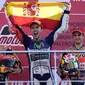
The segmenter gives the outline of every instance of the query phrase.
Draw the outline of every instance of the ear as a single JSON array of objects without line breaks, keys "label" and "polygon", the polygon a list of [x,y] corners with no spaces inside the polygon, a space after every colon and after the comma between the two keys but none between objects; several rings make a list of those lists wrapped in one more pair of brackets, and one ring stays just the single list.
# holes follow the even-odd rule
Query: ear
[{"label": "ear", "polygon": [[82,34],[83,38],[85,34]]}]

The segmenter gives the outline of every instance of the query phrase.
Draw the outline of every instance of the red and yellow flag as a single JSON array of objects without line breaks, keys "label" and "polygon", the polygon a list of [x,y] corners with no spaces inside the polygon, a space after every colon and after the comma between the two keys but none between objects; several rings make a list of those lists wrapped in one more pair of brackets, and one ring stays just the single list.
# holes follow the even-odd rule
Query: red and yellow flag
[{"label": "red and yellow flag", "polygon": [[50,29],[50,30],[54,29],[54,28],[59,21],[62,15],[64,4],[65,3],[59,2],[39,2],[35,3],[21,2],[11,2],[7,4],[5,8],[7,15],[12,23],[12,24],[16,24],[15,23],[19,25],[20,26],[29,26],[30,22],[34,20],[39,20],[41,21],[44,28],[46,29]]}]

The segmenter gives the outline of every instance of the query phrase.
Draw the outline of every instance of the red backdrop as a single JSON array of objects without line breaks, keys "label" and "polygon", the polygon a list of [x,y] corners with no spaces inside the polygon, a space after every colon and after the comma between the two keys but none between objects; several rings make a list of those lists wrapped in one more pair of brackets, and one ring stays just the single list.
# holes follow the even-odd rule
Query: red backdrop
[{"label": "red backdrop", "polygon": [[[65,33],[64,33],[61,35],[59,37],[54,44],[52,49],[58,50],[57,49],[63,50],[71,46],[72,44],[71,29],[76,26],[81,26],[85,27],[85,12],[84,8],[85,4],[83,1],[78,1],[74,0],[76,1],[71,1],[72,5],[72,7],[70,15],[69,30]],[[10,78],[12,80],[28,80],[29,78],[28,79],[29,72],[28,68],[24,68],[24,72],[22,74],[16,75],[11,75]],[[5,30],[5,25],[7,25],[8,24],[4,13],[3,14],[4,10],[2,9],[0,13],[0,25],[1,33],[0,40],[2,39],[2,35],[3,27]],[[26,54],[18,54],[20,53],[17,54],[23,64],[23,66],[28,66],[28,62]],[[16,46],[14,46],[18,44],[14,42],[14,44],[12,46],[13,49],[16,50],[24,50],[24,47],[22,46],[18,46],[20,45]],[[52,31],[48,30],[44,30],[42,34],[42,37],[44,38]],[[30,35],[31,34],[29,29],[25,28],[23,30],[26,34]],[[29,1],[27,0],[7,0],[7,2],[14,1]],[[8,40],[9,35],[7,34],[8,35],[4,35],[6,34],[4,31],[3,36],[6,36]],[[2,46],[3,42],[0,41],[0,43]],[[52,61],[52,66],[54,62],[55,61]],[[8,44],[6,43],[5,43],[6,45]]]}]

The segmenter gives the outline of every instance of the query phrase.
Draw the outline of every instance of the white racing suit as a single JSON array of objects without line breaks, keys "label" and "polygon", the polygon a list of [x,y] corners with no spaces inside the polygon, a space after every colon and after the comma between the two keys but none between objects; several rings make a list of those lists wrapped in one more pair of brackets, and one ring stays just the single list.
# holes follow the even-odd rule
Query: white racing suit
[{"label": "white racing suit", "polygon": [[[28,55],[27,53],[28,59],[28,60],[30,63],[30,80],[33,81],[35,82],[30,84],[34,85],[54,85],[53,79],[54,80],[52,72],[50,65],[50,60],[51,62],[50,57],[50,53],[29,53]],[[16,34],[19,39],[19,34],[23,35],[22,36],[22,39],[21,38],[20,36],[20,40],[22,40],[23,38],[23,45],[24,45],[26,50],[36,50],[34,51],[39,50],[50,50],[52,46],[52,45],[58,36],[58,34],[59,34],[67,30],[68,26],[69,15],[69,11],[65,11],[60,21],[60,22],[48,36],[43,40],[37,41],[39,42],[33,41],[29,36],[28,38],[28,34],[27,36],[18,25],[15,25],[16,29],[18,29],[19,33],[17,32]],[[44,82],[45,81],[47,82]]]},{"label": "white racing suit", "polygon": [[[35,81],[34,82],[34,85],[54,85],[53,82],[54,84],[53,80],[54,80],[52,72],[50,65],[50,60],[49,53],[37,53],[33,54],[30,54],[30,59],[31,63],[30,61],[31,66],[30,70],[31,68],[31,80]],[[38,82],[39,81],[41,82]]]}]

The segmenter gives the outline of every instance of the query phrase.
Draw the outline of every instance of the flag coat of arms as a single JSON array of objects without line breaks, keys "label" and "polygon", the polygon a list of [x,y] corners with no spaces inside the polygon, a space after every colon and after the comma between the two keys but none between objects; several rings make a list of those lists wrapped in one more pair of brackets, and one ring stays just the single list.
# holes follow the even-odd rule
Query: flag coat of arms
[{"label": "flag coat of arms", "polygon": [[63,2],[39,2],[35,3],[23,2],[11,2],[9,3],[5,6],[5,8],[6,14],[8,18],[9,18],[12,24],[18,24],[20,26],[25,26],[25,27],[29,26],[30,22],[32,22],[34,20],[40,20],[42,24],[43,28],[52,30],[57,25],[61,18],[63,12],[64,4]]}]

